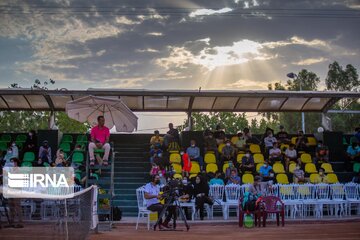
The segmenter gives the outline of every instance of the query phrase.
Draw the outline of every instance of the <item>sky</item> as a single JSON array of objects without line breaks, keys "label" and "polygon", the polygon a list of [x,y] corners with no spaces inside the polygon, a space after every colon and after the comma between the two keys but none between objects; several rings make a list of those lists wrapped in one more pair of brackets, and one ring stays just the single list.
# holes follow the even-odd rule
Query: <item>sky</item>
[{"label": "sky", "polygon": [[[228,90],[267,89],[268,83],[287,82],[286,74],[306,69],[315,72],[322,80],[320,91],[323,87],[329,64],[336,60],[342,65],[351,64],[360,70],[360,0],[298,0],[294,1],[282,0],[255,0],[145,1],[135,0],[109,1],[77,0],[31,1],[3,0],[0,3],[0,88],[6,88],[12,83],[17,83],[22,87],[30,87],[35,79],[43,81],[50,78],[56,81],[55,88],[79,89],[100,88],[151,89],[157,90],[176,89],[224,89]],[[153,117],[151,113],[140,113],[139,130],[165,127],[169,121],[179,124],[183,122],[185,114],[181,113],[169,114]]]}]

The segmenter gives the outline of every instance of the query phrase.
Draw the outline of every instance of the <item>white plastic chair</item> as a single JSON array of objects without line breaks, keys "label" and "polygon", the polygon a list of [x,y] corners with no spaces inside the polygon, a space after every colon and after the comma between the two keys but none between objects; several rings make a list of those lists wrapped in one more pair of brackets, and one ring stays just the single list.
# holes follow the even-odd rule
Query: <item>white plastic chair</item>
[{"label": "white plastic chair", "polygon": [[340,217],[346,215],[347,203],[348,202],[344,199],[345,197],[345,189],[343,184],[339,183],[336,184],[331,184],[330,187],[330,191],[332,200],[332,204],[330,205],[333,205],[332,211],[332,213],[334,209],[334,214],[336,217]]},{"label": "white plastic chair", "polygon": [[352,207],[354,204],[354,209],[357,215],[360,214],[360,195],[359,191],[360,189],[360,185],[352,182],[348,183],[347,182],[344,186],[345,190],[345,194],[347,203],[347,215],[351,216]]},{"label": "white plastic chair", "polygon": [[291,218],[295,219],[296,216],[299,212],[299,206],[301,207],[303,202],[299,200],[297,194],[295,190],[294,184],[290,184],[282,185],[284,184],[279,184],[279,195],[285,206],[285,214]]},{"label": "white plastic chair", "polygon": [[318,208],[320,212],[320,218],[324,217],[323,216],[324,206],[326,206],[328,210],[328,215],[330,215],[330,207],[332,203],[331,198],[330,190],[330,186],[329,185],[324,183],[314,185],[316,186],[316,194],[318,206]]},{"label": "white plastic chair", "polygon": [[225,202],[223,201],[224,191],[224,185],[220,185],[216,184],[214,185],[210,185],[210,188],[209,195],[214,201],[213,205],[211,206],[210,207],[211,220],[213,217],[214,208],[221,208],[223,215],[223,216],[225,220],[227,215],[226,211]]},{"label": "white plastic chair", "polygon": [[138,228],[139,221],[141,217],[144,218],[146,217],[147,219],[147,229],[150,230],[150,214],[153,212],[149,210],[147,210],[146,203],[144,196],[144,187],[139,187],[141,188],[136,189],[137,200],[138,206],[138,214],[136,226],[136,231]]},{"label": "white plastic chair", "polygon": [[317,217],[315,218],[320,218],[321,215],[320,210],[318,206],[318,202],[316,198],[315,191],[315,186],[312,184],[302,184],[300,185],[296,185],[296,189],[298,198],[302,203],[302,208],[301,215],[304,217],[310,216],[310,213],[313,212],[313,216]]},{"label": "white plastic chair", "polygon": [[186,207],[191,208],[192,212],[191,218],[192,216],[192,221],[196,220],[195,219],[196,210],[195,201],[193,200],[189,202],[180,202],[180,206],[182,207]]},{"label": "white plastic chair", "polygon": [[240,194],[241,190],[240,185],[236,184],[230,184],[225,186],[225,190],[226,202],[224,203],[225,205],[225,211],[226,215],[224,215],[224,218],[228,220],[229,216],[230,207],[234,207],[236,208],[237,216],[239,216],[239,204]]}]

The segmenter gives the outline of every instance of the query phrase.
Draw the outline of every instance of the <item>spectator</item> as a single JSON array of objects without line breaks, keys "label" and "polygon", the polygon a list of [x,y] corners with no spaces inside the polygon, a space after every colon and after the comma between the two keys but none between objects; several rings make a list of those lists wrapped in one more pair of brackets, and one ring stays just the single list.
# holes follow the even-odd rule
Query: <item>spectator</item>
[{"label": "spectator", "polygon": [[237,135],[238,139],[235,144],[235,146],[236,156],[239,151],[245,151],[246,149],[246,139],[244,137],[242,132],[238,132]]},{"label": "spectator", "polygon": [[355,129],[353,137],[351,137],[350,141],[350,145],[351,144],[355,142],[359,144],[360,142],[360,127],[359,127],[355,128]]},{"label": "spectator", "polygon": [[192,164],[191,159],[188,153],[186,153],[183,151],[181,151],[180,154],[182,157],[183,175],[188,177],[192,167]]},{"label": "spectator", "polygon": [[204,151],[205,153],[209,151],[213,151],[216,157],[216,159],[219,159],[219,154],[216,140],[212,132],[209,132],[208,135],[208,137],[203,140],[205,140],[204,144],[205,146]]},{"label": "spectator", "polygon": [[244,171],[249,171],[253,173],[254,175],[255,171],[255,168],[254,159],[252,155],[250,150],[246,150],[246,154],[245,155],[242,159],[241,166],[241,172],[244,173],[246,172]]},{"label": "spectator", "polygon": [[95,161],[94,150],[97,149],[104,149],[105,151],[103,158],[103,165],[106,166],[108,165],[108,160],[110,152],[110,147],[111,149],[109,142],[110,137],[110,133],[109,129],[105,126],[105,120],[104,116],[98,116],[97,121],[98,121],[98,125],[92,128],[91,131],[91,141],[88,148],[89,149],[90,161],[90,166],[94,166],[95,165]]},{"label": "spectator", "polygon": [[[192,197],[194,188],[193,184],[189,181],[187,177],[183,177],[182,182],[182,187],[179,191],[180,198],[179,196],[180,203],[181,202],[191,202]],[[183,207],[185,215],[188,221],[189,220],[192,219],[188,213],[188,207]]]},{"label": "spectator", "polygon": [[299,164],[301,164],[301,162],[299,158],[298,160],[296,149],[295,150],[295,145],[291,143],[287,149],[285,151],[285,163],[286,171],[290,170],[289,169],[289,165],[291,161],[295,162]]},{"label": "spectator", "polygon": [[217,171],[215,174],[215,177],[210,180],[209,184],[212,185],[218,184],[219,185],[224,185],[224,183],[223,179],[220,178],[222,174],[221,171]]},{"label": "spectator", "polygon": [[196,142],[195,140],[191,140],[191,144],[190,147],[187,148],[186,153],[188,154],[191,161],[195,161],[198,162],[201,168],[202,170],[204,166],[203,158],[200,154],[200,149],[196,146]]},{"label": "spectator", "polygon": [[174,129],[173,123],[169,123],[169,132],[168,130],[167,134],[172,136],[173,140],[177,142],[179,141],[179,133],[177,129],[175,127]]},{"label": "spectator", "polygon": [[276,138],[278,140],[279,144],[289,144],[290,142],[289,136],[287,132],[285,130],[284,126],[280,126],[280,131],[277,133]]},{"label": "spectator", "polygon": [[252,135],[249,128],[247,128],[247,127],[243,129],[243,136],[247,144],[252,143],[253,143]]},{"label": "spectator", "polygon": [[36,153],[37,149],[37,136],[35,131],[34,130],[30,130],[32,131],[29,131],[26,141],[24,145],[23,153],[27,152],[31,152]]},{"label": "spectator", "polygon": [[270,165],[273,165],[275,162],[280,161],[282,162],[283,161],[282,154],[277,142],[274,142],[273,145],[273,149],[272,147],[269,151],[269,161]]},{"label": "spectator", "polygon": [[346,153],[347,156],[346,161],[346,168],[348,171],[352,171],[350,169],[351,162],[360,162],[360,148],[356,142],[354,142],[349,146],[348,147]]},{"label": "spectator", "polygon": [[235,167],[231,161],[229,163],[228,161],[228,166],[225,171],[225,178],[228,179],[231,177],[231,171],[235,170],[237,174],[238,172],[238,171],[236,167]]},{"label": "spectator", "polygon": [[212,206],[213,204],[212,200],[210,199],[208,195],[209,193],[209,186],[207,182],[199,175],[196,178],[194,186],[194,191],[196,210],[200,212],[200,219],[203,220],[204,218],[204,204],[206,203]]},{"label": "spectator", "polygon": [[269,164],[268,162],[264,162],[264,165],[260,167],[260,168],[259,172],[261,177],[262,177],[262,181],[266,182],[274,179],[274,175],[272,169],[272,168]]},{"label": "spectator", "polygon": [[162,145],[164,140],[163,137],[162,138],[159,134],[159,131],[157,130],[155,131],[154,132],[154,136],[151,137],[150,142],[151,148],[154,148],[155,145],[157,145],[160,149]]},{"label": "spectator", "polygon": [[296,148],[297,152],[304,151],[302,152],[307,152],[308,150],[308,142],[307,138],[304,134],[304,133],[301,129],[299,132],[298,130],[298,135],[296,141]]},{"label": "spectator", "polygon": [[223,165],[223,163],[227,161],[232,162],[235,164],[234,158],[235,150],[231,145],[231,143],[229,139],[228,141],[227,139],[226,144],[222,149],[221,162],[219,168]]},{"label": "spectator", "polygon": [[206,128],[203,133],[203,137],[205,142],[208,137],[209,137],[210,133],[212,133],[210,129],[208,128]]},{"label": "spectator", "polygon": [[157,159],[162,157],[162,154],[163,152],[156,144],[153,149],[150,150],[150,163],[152,164],[156,162],[157,163],[159,162],[155,160],[157,160]]},{"label": "spectator", "polygon": [[18,146],[17,146],[15,141],[12,141],[10,147],[12,152],[12,156],[15,158],[19,158],[19,151]]},{"label": "spectator", "polygon": [[328,183],[328,179],[325,173],[325,172],[324,168],[320,168],[319,170],[319,174],[316,180],[316,183]]},{"label": "spectator", "polygon": [[221,125],[219,124],[217,125],[216,126],[216,131],[214,132],[214,136],[217,142],[217,145],[219,145],[225,142],[226,136],[224,130],[221,129]]},{"label": "spectator", "polygon": [[43,166],[45,162],[49,164],[51,161],[52,163],[51,158],[52,154],[51,153],[51,148],[48,144],[48,142],[47,140],[43,141],[43,145],[41,146],[39,150],[37,166]]},{"label": "spectator", "polygon": [[272,130],[269,129],[267,132],[267,136],[264,139],[265,153],[268,154],[270,149],[273,148],[273,144],[278,141],[277,140],[273,135]]},{"label": "spectator", "polygon": [[317,164],[319,168],[321,164],[324,163],[328,163],[329,161],[329,152],[328,147],[324,145],[322,141],[320,141],[322,140],[318,141],[318,145],[316,149],[316,164]]},{"label": "spectator", "polygon": [[9,146],[8,144],[8,148],[4,157],[3,158],[4,163],[5,161],[4,167],[13,167],[14,165],[14,163],[10,160],[14,158],[18,159],[19,155],[18,153],[18,149],[15,143],[13,141]]},{"label": "spectator", "polygon": [[64,151],[60,148],[57,150],[55,162],[55,166],[61,167],[65,165],[66,165],[66,159],[65,161]]},{"label": "spectator", "polygon": [[305,178],[304,171],[300,168],[300,164],[297,164],[295,169],[293,173],[293,182],[297,184],[298,183],[305,183]]},{"label": "spectator", "polygon": [[[164,207],[159,201],[162,197],[160,194],[160,190],[158,186],[160,182],[160,178],[159,175],[153,175],[152,178],[151,182],[145,185],[144,190],[144,197],[146,201],[147,209],[151,211],[158,212],[158,217],[160,217],[160,215]],[[160,218],[159,225],[159,229],[165,228],[169,228],[168,224],[170,221],[173,214],[173,208],[168,208],[169,213],[170,212],[167,216],[164,222]]]},{"label": "spectator", "polygon": [[241,184],[241,180],[239,176],[238,175],[236,170],[231,170],[231,175],[227,182],[227,186],[229,184]]},{"label": "spectator", "polygon": [[259,196],[266,195],[266,189],[265,184],[262,184],[260,176],[255,176],[254,179],[254,183],[249,187],[248,192],[250,192],[252,194]]}]

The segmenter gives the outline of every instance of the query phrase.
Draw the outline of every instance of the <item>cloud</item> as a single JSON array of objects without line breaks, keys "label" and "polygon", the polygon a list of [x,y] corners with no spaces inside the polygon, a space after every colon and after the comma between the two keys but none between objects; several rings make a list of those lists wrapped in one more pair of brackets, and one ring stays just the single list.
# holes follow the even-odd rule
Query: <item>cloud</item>
[{"label": "cloud", "polygon": [[233,89],[250,90],[267,90],[268,88],[268,82],[256,82],[250,79],[241,79],[235,82],[231,83],[230,83],[225,86],[225,89]]},{"label": "cloud", "polygon": [[294,36],[289,39],[290,40],[282,41],[276,41],[263,43],[263,46],[270,48],[274,48],[287,46],[292,45],[300,45],[317,48],[323,48],[328,49],[330,48],[330,44],[327,42],[323,40],[318,39],[314,39],[309,41],[297,36]]},{"label": "cloud", "polygon": [[218,10],[208,9],[199,9],[194,11],[189,14],[189,17],[194,18],[192,17],[202,16],[206,16],[210,15],[219,14],[230,12],[234,9],[232,9],[227,7]]},{"label": "cloud", "polygon": [[136,49],[135,52],[142,53],[146,52],[153,53],[157,53],[160,51],[152,48],[147,48],[145,49]]},{"label": "cloud", "polygon": [[96,56],[101,56],[106,53],[106,50],[102,49],[104,50],[101,50],[97,52],[96,51]]},{"label": "cloud", "polygon": [[159,32],[150,32],[145,35],[152,36],[163,36],[163,33]]},{"label": "cloud", "polygon": [[299,62],[292,62],[293,66],[294,65],[306,66],[319,63],[327,61],[329,61],[329,59],[322,57],[318,57],[320,58],[310,58],[298,61]]}]

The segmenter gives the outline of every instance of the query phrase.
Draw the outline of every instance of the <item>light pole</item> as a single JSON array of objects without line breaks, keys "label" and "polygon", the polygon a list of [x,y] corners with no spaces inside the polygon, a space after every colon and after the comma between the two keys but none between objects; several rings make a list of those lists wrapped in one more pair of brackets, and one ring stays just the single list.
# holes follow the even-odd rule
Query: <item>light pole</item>
[{"label": "light pole", "polygon": [[[299,85],[300,91],[302,91],[302,84],[300,80],[298,78],[298,76],[294,73],[290,72],[292,73],[288,73],[287,76],[288,77],[295,80],[295,79],[297,80],[299,80]],[[305,117],[304,112],[301,112],[302,122],[302,130],[305,134]]]}]

